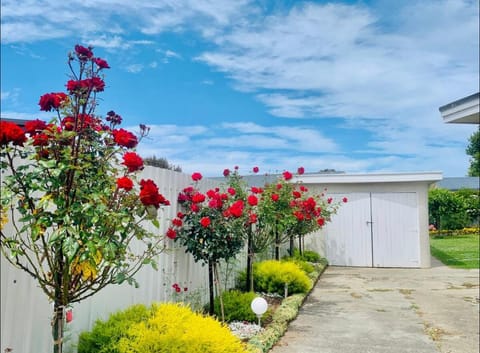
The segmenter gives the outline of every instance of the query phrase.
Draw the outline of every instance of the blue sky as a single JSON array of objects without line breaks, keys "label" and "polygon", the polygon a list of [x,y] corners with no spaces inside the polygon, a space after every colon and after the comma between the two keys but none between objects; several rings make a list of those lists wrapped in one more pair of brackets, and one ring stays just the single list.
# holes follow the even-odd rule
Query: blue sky
[{"label": "blue sky", "polygon": [[1,115],[7,118],[50,118],[48,114],[39,112],[37,103],[41,94],[63,90],[68,77],[67,56],[75,44],[92,45],[96,55],[107,60],[112,68],[105,73],[107,87],[96,113],[103,115],[112,109],[124,118],[124,127],[136,128],[141,122],[151,127],[151,133],[138,148],[140,155],[164,157],[187,172],[199,171],[206,175],[221,176],[223,169],[238,165],[245,174],[258,165],[263,173],[272,173],[304,166],[307,172],[334,169],[351,173],[441,171],[447,176],[464,176],[468,169],[467,139],[478,126],[443,123],[437,107],[479,91],[479,9],[477,0],[334,1],[164,0],[137,1],[123,0],[73,0],[66,2],[55,0],[3,0],[1,4]]}]

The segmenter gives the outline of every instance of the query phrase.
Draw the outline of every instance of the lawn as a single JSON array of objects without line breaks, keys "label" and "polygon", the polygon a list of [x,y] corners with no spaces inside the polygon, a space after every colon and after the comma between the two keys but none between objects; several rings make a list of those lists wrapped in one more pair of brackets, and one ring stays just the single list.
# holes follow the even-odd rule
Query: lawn
[{"label": "lawn", "polygon": [[480,239],[479,234],[463,234],[463,235],[430,237],[431,254],[446,265],[457,268],[470,269],[478,269],[479,265]]}]

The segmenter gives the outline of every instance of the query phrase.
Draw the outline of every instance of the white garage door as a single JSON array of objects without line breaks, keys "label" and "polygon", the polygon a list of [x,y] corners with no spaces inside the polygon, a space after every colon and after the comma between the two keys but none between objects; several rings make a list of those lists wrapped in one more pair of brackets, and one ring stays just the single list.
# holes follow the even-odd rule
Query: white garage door
[{"label": "white garage door", "polygon": [[417,206],[417,195],[413,192],[400,193],[357,193],[332,195],[336,200],[345,196],[349,199],[347,203],[342,204],[337,214],[332,217],[332,221],[326,228],[326,255],[331,265],[348,266],[383,267],[420,267],[418,211]]}]

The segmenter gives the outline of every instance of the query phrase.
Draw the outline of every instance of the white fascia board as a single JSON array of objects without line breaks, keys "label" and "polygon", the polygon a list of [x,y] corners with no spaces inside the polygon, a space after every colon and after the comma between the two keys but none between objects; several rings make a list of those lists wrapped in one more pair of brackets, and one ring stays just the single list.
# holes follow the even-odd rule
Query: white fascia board
[{"label": "white fascia board", "polygon": [[424,172],[402,173],[383,173],[361,174],[335,174],[331,175],[325,174],[307,174],[296,176],[291,180],[294,182],[300,182],[304,184],[347,184],[380,183],[403,182],[425,182],[432,183],[443,179],[442,172],[437,172]]},{"label": "white fascia board", "polygon": [[464,100],[460,100],[459,103],[454,102],[450,104],[440,108],[441,115],[445,123],[460,123],[479,124],[480,120],[480,97],[478,96],[468,97]]}]

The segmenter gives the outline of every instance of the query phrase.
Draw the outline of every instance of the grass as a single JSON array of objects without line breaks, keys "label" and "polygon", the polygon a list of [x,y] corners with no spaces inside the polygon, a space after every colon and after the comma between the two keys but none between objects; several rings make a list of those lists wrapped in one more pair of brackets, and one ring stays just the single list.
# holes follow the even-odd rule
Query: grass
[{"label": "grass", "polygon": [[461,234],[454,236],[449,236],[431,237],[430,240],[431,254],[443,263],[448,266],[456,268],[469,269],[478,269],[479,267],[480,239],[479,234]]}]

